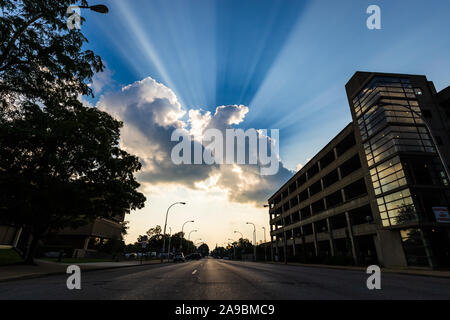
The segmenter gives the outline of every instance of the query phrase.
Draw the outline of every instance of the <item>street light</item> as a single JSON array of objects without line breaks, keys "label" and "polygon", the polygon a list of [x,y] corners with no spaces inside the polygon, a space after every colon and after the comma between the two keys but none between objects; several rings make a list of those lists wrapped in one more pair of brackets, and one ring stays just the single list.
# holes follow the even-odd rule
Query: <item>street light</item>
[{"label": "street light", "polygon": [[109,10],[106,5],[94,5],[92,6],[77,6],[80,8],[84,8],[89,9],[98,13],[105,14],[106,14],[110,11]]},{"label": "street light", "polygon": [[234,242],[236,241],[232,240],[234,239],[228,238],[229,241],[232,241],[233,251],[233,258],[234,260],[236,256],[235,253],[235,247]]},{"label": "street light", "polygon": [[245,239],[244,238],[242,233],[238,231],[234,231],[234,233],[239,233],[241,235],[241,239]]},{"label": "street light", "polygon": [[421,114],[420,114],[414,110],[409,106],[397,103],[382,103],[378,105],[381,106],[397,106],[402,107],[408,110],[415,115],[421,119],[424,124],[433,143],[437,153],[442,166],[445,172],[447,179],[447,184],[450,180],[450,175],[447,166],[439,149],[436,141],[429,125],[427,121],[423,118]]},{"label": "street light", "polygon": [[180,244],[180,249],[182,252],[182,247],[184,236],[184,228],[185,224],[190,223],[188,222],[192,222],[193,224],[194,220],[188,220],[190,221],[186,221],[182,226],[182,236]]},{"label": "street light", "polygon": [[170,230],[169,236],[169,240],[168,249],[167,254],[168,252],[168,260],[170,256],[170,250],[171,240],[172,230],[170,226],[169,228],[169,232]]},{"label": "street light", "polygon": [[[243,234],[240,232],[236,230],[235,232],[234,230],[234,233],[238,233],[242,236],[241,237],[240,239],[244,240]],[[241,252],[241,259],[243,262],[243,255],[244,249],[243,251],[243,247],[242,245]],[[239,240],[238,241],[239,243]],[[243,246],[243,243],[242,244]]]},{"label": "street light", "polygon": [[190,241],[190,236],[192,232],[196,232],[199,230],[194,230],[190,231],[190,232],[188,236],[188,241]]},{"label": "street light", "polygon": [[255,224],[250,222],[246,222],[246,224],[250,224],[253,225],[254,230],[253,233],[254,249],[254,259],[256,262],[256,228]]},{"label": "street light", "polygon": [[[202,240],[203,239],[199,238],[194,241],[194,246],[196,247],[197,253],[199,248],[197,248],[197,242]],[[200,243],[201,245],[201,242]]]},{"label": "street light", "polygon": [[[165,242],[166,230],[168,215],[169,211],[171,207],[177,204],[181,204],[184,205],[187,203],[183,202],[176,202],[169,206],[166,212],[165,222],[164,226],[163,239],[163,246],[162,251],[163,255],[165,251]],[[161,256],[161,263],[163,260],[163,256]]]},{"label": "street light", "polygon": [[267,254],[266,250],[267,252],[266,247],[267,242],[266,239],[266,229],[263,225],[262,229],[264,230],[264,253],[265,261],[267,261]]}]

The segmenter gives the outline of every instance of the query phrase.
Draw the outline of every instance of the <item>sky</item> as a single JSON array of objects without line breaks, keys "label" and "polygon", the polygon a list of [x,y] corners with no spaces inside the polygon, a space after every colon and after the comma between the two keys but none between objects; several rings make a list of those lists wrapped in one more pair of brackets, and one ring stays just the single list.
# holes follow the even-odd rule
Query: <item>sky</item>
[{"label": "sky", "polygon": [[[167,208],[174,202],[185,201],[186,205],[176,205],[170,210],[167,231],[178,232],[185,221],[196,220],[186,225],[184,231],[199,230],[191,235],[191,240],[203,241],[211,247],[239,238],[235,230],[252,240],[253,227],[245,222],[253,222],[257,228],[257,242],[264,239],[263,226],[269,241],[268,209],[263,207],[269,197],[351,121],[344,85],[356,71],[369,71],[423,74],[440,90],[450,85],[450,18],[450,2],[439,0],[422,1],[306,0],[104,0],[110,12],[104,15],[84,10],[82,14],[86,20],[81,30],[90,42],[85,46],[100,55],[107,67],[104,72],[95,75],[91,84],[95,97],[82,97],[85,103],[106,111],[123,121],[121,147],[139,156],[144,167],[137,176],[147,200],[146,207],[127,216],[130,228],[125,240],[130,243],[153,226],[163,225]],[[190,133],[212,127],[221,129],[231,128],[280,129],[280,169],[275,176],[261,176],[253,165],[174,165],[170,160],[170,134],[177,128]],[[366,27],[367,7],[374,4],[381,8],[381,30],[370,30]]]}]

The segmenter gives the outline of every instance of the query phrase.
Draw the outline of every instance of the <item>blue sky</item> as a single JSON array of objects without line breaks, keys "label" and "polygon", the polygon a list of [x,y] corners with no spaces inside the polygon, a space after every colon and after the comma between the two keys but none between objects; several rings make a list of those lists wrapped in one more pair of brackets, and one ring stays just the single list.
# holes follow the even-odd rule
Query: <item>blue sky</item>
[{"label": "blue sky", "polygon": [[[450,2],[438,0],[426,1],[384,1],[232,0],[176,0],[124,1],[103,1],[110,9],[108,16],[85,12],[87,20],[83,30],[90,42],[89,47],[98,52],[114,73],[113,78],[117,85],[125,85],[149,76],[173,89],[186,108],[201,108],[213,111],[216,106],[230,104],[250,105],[250,111],[246,124],[250,128],[281,128],[281,156],[290,168],[310,157],[351,119],[343,86],[356,70],[367,70],[426,74],[439,89],[449,85],[450,55],[449,18]],[[365,11],[369,4],[378,4],[382,11],[382,30],[369,31],[364,24],[368,16]],[[325,129],[321,122],[329,123]]]},{"label": "blue sky", "polygon": [[[263,0],[118,0],[101,2],[109,7],[111,13],[104,15],[83,11],[86,20],[82,30],[89,40],[87,47],[98,53],[108,65],[108,74],[103,77],[103,87],[92,101],[94,105],[102,94],[119,91],[121,87],[149,77],[171,89],[177,97],[182,109],[188,111],[192,109],[215,112],[217,105],[245,105],[249,109],[241,126],[247,128],[280,128],[280,155],[285,166],[290,169],[312,157],[351,120],[344,85],[356,70],[424,74],[435,83],[438,90],[450,85],[450,18],[450,2],[441,0],[419,1],[387,1]],[[381,7],[382,30],[368,30],[366,26],[366,8],[373,3]]]}]

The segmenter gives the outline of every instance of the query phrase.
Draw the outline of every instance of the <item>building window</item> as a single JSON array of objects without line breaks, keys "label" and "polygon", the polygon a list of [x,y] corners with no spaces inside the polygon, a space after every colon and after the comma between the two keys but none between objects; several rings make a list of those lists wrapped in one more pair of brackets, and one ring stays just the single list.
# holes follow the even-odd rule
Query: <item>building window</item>
[{"label": "building window", "polygon": [[377,198],[377,201],[380,214],[382,220],[383,226],[387,227],[407,223],[413,221],[417,221],[417,214],[411,196],[409,189],[405,189],[382,197]]},{"label": "building window", "polygon": [[423,238],[421,229],[407,229],[405,230],[401,230],[400,233],[402,241],[403,246],[407,260],[409,266],[428,266],[428,262],[426,250],[422,238]]}]

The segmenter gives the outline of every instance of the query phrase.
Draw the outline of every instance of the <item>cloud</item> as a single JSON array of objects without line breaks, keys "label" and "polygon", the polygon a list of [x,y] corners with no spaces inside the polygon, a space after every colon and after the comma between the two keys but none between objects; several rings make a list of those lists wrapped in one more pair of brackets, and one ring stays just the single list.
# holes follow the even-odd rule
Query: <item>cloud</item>
[{"label": "cloud", "polygon": [[112,85],[113,81],[112,77],[113,75],[113,71],[107,67],[107,66],[104,61],[105,67],[103,71],[95,73],[93,77],[92,76],[92,81],[89,85],[92,89],[94,94],[99,94],[106,88]]},{"label": "cloud", "polygon": [[[259,165],[191,165],[187,164],[175,165],[171,160],[171,150],[179,142],[171,140],[172,132],[176,129],[182,130],[185,136],[202,136],[206,129],[213,128],[218,129],[225,133],[226,128],[231,128],[243,123],[249,110],[246,106],[240,105],[218,106],[214,114],[200,109],[192,109],[187,113],[183,110],[177,97],[172,90],[148,77],[124,87],[120,91],[104,93],[100,98],[95,107],[108,112],[124,123],[121,135],[121,147],[140,158],[143,168],[138,175],[139,181],[145,186],[154,186],[167,184],[184,186],[188,188],[225,193],[230,201],[245,203],[252,203],[260,205],[266,202],[268,197],[284,182],[292,176],[292,172],[287,169],[280,162],[280,169],[276,175],[268,176],[260,176]],[[193,142],[201,145],[201,139]]]}]

